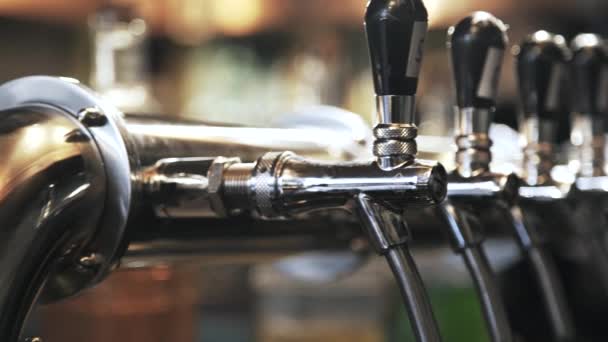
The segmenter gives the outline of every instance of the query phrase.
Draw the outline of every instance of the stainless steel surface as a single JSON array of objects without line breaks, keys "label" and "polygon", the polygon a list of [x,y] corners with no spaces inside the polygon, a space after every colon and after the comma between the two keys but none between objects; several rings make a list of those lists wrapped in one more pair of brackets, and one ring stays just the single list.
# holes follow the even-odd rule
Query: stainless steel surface
[{"label": "stainless steel surface", "polygon": [[415,96],[397,95],[381,95],[376,97],[376,119],[375,124],[414,124],[415,116]]},{"label": "stainless steel surface", "polygon": [[366,194],[361,194],[356,197],[356,205],[359,218],[371,238],[372,243],[378,253],[385,256],[399,287],[411,324],[414,335],[418,341],[441,341],[438,326],[434,316],[432,307],[416,265],[407,247],[410,238],[408,229],[400,213],[396,214],[374,200]]},{"label": "stainless steel surface", "polygon": [[97,236],[90,243],[89,249],[93,252],[100,253],[106,257],[107,262],[99,271],[99,280],[109,269],[117,256],[134,195],[131,180],[131,172],[137,162],[136,156],[127,152],[133,149],[129,140],[124,138],[125,133],[120,114],[115,108],[100,100],[89,90],[74,79],[43,76],[32,76],[22,78],[6,83],[0,87],[0,110],[17,107],[28,104],[37,104],[55,109],[79,119],[78,113],[85,109],[97,108],[109,119],[106,125],[85,126],[98,149],[101,156],[106,177],[106,191],[103,211]]},{"label": "stainless steel surface", "polygon": [[415,139],[417,135],[417,128],[415,124],[415,96],[411,95],[376,95],[376,114],[374,132],[375,139],[373,153],[378,158],[379,164],[383,169],[389,169],[400,165],[414,159],[417,153],[417,145]]},{"label": "stainless steel surface", "polygon": [[490,150],[492,142],[488,134],[493,115],[492,110],[471,108],[456,109],[455,130],[455,140],[457,148],[456,157],[457,172],[464,177],[470,177],[482,174],[489,171],[489,165],[491,161],[491,154]]},{"label": "stainless steel surface", "polygon": [[[516,205],[511,208],[511,215],[512,223],[515,228],[516,236],[517,240],[529,261],[534,273],[552,330],[553,337],[559,341],[570,341],[576,337],[574,325],[569,306],[566,299],[565,291],[554,261],[547,248],[547,244],[542,235],[531,222],[526,222],[524,213],[520,207]],[[528,215],[533,215],[533,213],[528,213]]]},{"label": "stainless steel surface", "polygon": [[[63,264],[73,266],[70,270],[63,272],[67,280],[73,282],[75,262],[88,240],[96,233],[101,216],[105,193],[106,176],[103,169],[102,159],[91,137],[76,119],[57,110],[39,105],[31,105],[0,111],[0,147],[5,163],[0,173],[0,222],[2,239],[0,259],[0,340],[17,341],[20,328],[47,277],[52,274],[51,283],[59,277],[57,257],[64,256]],[[87,277],[87,270],[82,270],[82,276]]]},{"label": "stainless steel surface", "polygon": [[[183,213],[189,212],[190,217],[224,216],[231,213],[238,214],[244,211],[252,211],[266,218],[296,215],[301,212],[345,206],[360,192],[382,200],[395,208],[401,208],[408,205],[423,206],[439,203],[445,197],[445,171],[442,166],[434,162],[418,161],[401,168],[384,171],[374,162],[346,162],[336,163],[308,160],[288,152],[280,153],[267,153],[253,163],[243,163],[233,162],[226,164],[224,157],[213,161],[207,158],[173,159],[162,160],[153,168],[147,169],[137,177],[143,184],[147,198],[157,204],[155,211],[164,217],[172,217],[167,209],[167,202],[172,205],[171,212],[179,212],[178,203],[184,203]],[[219,202],[224,208],[218,213],[218,204],[213,205],[214,196],[219,196]],[[215,215],[210,214],[209,208],[215,211]],[[177,214],[184,217],[188,214]]]},{"label": "stainless steel surface", "polygon": [[402,247],[389,250],[386,256],[390,267],[396,279],[409,316],[414,322],[413,329],[414,335],[418,341],[441,341],[439,330],[425,290],[422,281],[417,273],[414,260]]},{"label": "stainless steel surface", "polygon": [[[396,208],[401,208],[407,205],[420,205],[424,206],[438,203],[445,197],[444,189],[445,172],[442,166],[433,162],[417,161],[410,165],[384,172],[375,162],[324,163],[306,159],[288,154],[277,155],[263,156],[256,165],[263,165],[253,169],[253,174],[246,184],[248,191],[240,191],[240,195],[235,194],[234,201],[241,203],[249,202],[253,199],[257,208],[269,208],[270,211],[260,210],[275,216],[290,215],[315,209],[342,206],[359,193],[364,193],[381,200]],[[226,169],[226,179],[230,178],[235,165]],[[241,177],[241,170],[237,170],[237,177]],[[225,188],[227,194],[232,190]]]},{"label": "stainless steel surface", "polygon": [[[165,158],[233,156],[236,150],[242,161],[254,161],[264,152],[289,150],[302,155],[322,159],[341,160],[366,159],[372,155],[365,139],[369,132],[360,132],[360,118],[351,118],[356,129],[348,130],[342,126],[338,131],[332,126],[311,125],[293,128],[287,127],[275,128],[222,126],[190,122],[172,122],[162,119],[140,116],[126,116],[125,127],[135,147],[139,152],[142,166],[151,166],[159,160]],[[314,107],[309,110],[313,114],[319,110],[328,111],[324,108]]]},{"label": "stainless steel surface", "polygon": [[[0,86],[0,108],[5,114],[2,119],[5,155],[12,156],[5,168],[6,176],[3,188],[3,232],[6,245],[2,259],[3,291],[11,291],[2,295],[2,339],[16,340],[23,320],[35,299],[52,300],[70,295],[101,280],[116,261],[131,201],[130,165],[120,132],[120,120],[116,111],[99,101],[74,80],[45,77],[25,77]],[[97,108],[109,118],[108,122],[93,120],[88,115],[78,116],[84,109],[86,113],[96,112],[91,108]],[[96,254],[97,263],[80,263],[81,257]]]},{"label": "stainless steel surface", "polygon": [[389,169],[400,165],[414,159],[418,151],[416,142],[417,130],[415,123],[415,96],[397,95],[381,95],[376,97],[376,121],[374,129],[374,135],[376,139],[373,148],[373,154],[378,157],[379,164],[384,169]]},{"label": "stainless steel surface", "polygon": [[[26,301],[12,306],[3,306],[2,310],[28,310],[42,282],[46,282],[45,292],[57,298],[74,293],[102,278],[116,260],[118,244],[122,243],[124,229],[128,229],[132,242],[124,262],[131,267],[140,267],[162,261],[176,260],[188,253],[199,255],[205,251],[219,251],[229,256],[232,252],[273,255],[296,251],[338,249],[365,250],[365,243],[357,243],[356,221],[345,213],[356,205],[355,197],[366,195],[385,209],[375,219],[388,229],[382,234],[390,234],[392,223],[383,221],[387,212],[400,213],[405,206],[426,206],[442,202],[446,192],[446,173],[441,165],[433,162],[413,161],[384,170],[374,161],[336,161],[335,149],[309,143],[311,136],[294,138],[294,133],[311,134],[312,128],[255,130],[256,135],[284,136],[286,145],[296,145],[299,138],[304,151],[325,156],[335,161],[320,161],[301,157],[289,152],[266,153],[250,162],[210,154],[209,146],[188,131],[206,132],[201,125],[169,125],[150,118],[124,121],[117,111],[98,101],[85,89],[74,81],[47,77],[33,77],[15,81],[0,87],[0,107],[18,108],[20,103],[32,103],[75,126],[62,135],[56,144],[39,141],[40,153],[30,157],[61,163],[64,157],[54,155],[69,147],[82,145],[91,148],[97,160],[91,161],[75,152],[76,161],[94,169],[86,169],[78,164],[72,166],[73,176],[65,170],[57,184],[43,183],[49,193],[65,197],[56,215],[49,217],[49,234],[85,219],[91,226],[82,224],[77,227],[86,231],[66,229],[66,237],[52,242],[69,243],[67,250],[35,249],[30,243],[50,243],[19,235],[15,243],[24,245],[15,258],[2,258],[10,275],[15,277],[1,298],[8,300],[19,284],[26,292],[13,298]],[[247,158],[247,153],[278,145],[276,141],[267,146],[256,143],[255,139],[237,140],[244,128],[224,128],[219,150]],[[74,268],[62,267],[61,282],[56,283],[45,273],[34,281],[14,268],[24,262],[31,262],[28,267],[46,267],[43,257],[50,261],[73,262]],[[403,263],[392,257],[399,281],[404,275],[410,277],[404,286],[417,288],[409,296],[418,296],[424,287],[413,274],[411,261]],[[16,322],[7,315],[5,330],[16,337],[25,312],[19,311]],[[431,309],[429,305],[413,325],[427,325],[427,330],[437,330],[428,320]],[[35,139],[39,129],[36,121],[25,121],[23,125],[28,133],[24,139]],[[35,209],[45,214],[53,213],[53,201],[41,207],[35,198]],[[36,222],[27,219],[18,228],[31,235]],[[284,221],[259,221],[259,218],[292,218],[287,226]],[[88,174],[102,178],[87,187]],[[413,299],[414,310],[418,310],[424,298]],[[352,142],[353,135],[344,133],[339,137]],[[77,273],[79,282],[65,283]],[[19,194],[19,200],[32,201],[31,197]],[[19,120],[28,116],[15,109]],[[403,248],[400,241],[388,249]],[[32,250],[36,251],[36,258],[26,258]],[[6,204],[1,210],[10,210],[13,206]],[[76,213],[70,210],[72,206],[81,209]],[[43,215],[38,224],[47,224]],[[225,242],[211,246],[205,242]],[[26,174],[29,182],[37,178]],[[6,124],[14,125],[11,120],[2,120]],[[35,92],[40,86],[47,92]],[[71,186],[64,191],[63,182]],[[124,226],[129,215],[131,224]],[[214,240],[204,238],[217,234]],[[82,206],[96,211],[83,211]],[[55,252],[64,254],[59,259]],[[24,282],[35,286],[24,287]],[[398,213],[393,216],[402,221]]]},{"label": "stainless steel surface", "polygon": [[468,270],[474,282],[490,337],[492,341],[512,341],[513,338],[497,281],[482,247],[484,236],[479,225],[479,221],[471,214],[461,209],[457,209],[454,205],[447,201],[441,205],[441,212],[447,221],[454,251],[462,256]]},{"label": "stainless steel surface", "polygon": [[605,175],[604,139],[603,131],[595,136],[593,127],[595,119],[589,114],[574,113],[571,134],[571,143],[575,146],[577,153],[577,159],[575,162],[577,165],[579,177],[600,177]]},{"label": "stainless steel surface", "polygon": [[551,174],[551,170],[553,169],[555,156],[553,143],[556,139],[557,131],[557,123],[551,120],[541,119],[536,114],[532,114],[523,121],[520,129],[522,137],[526,140],[526,145],[523,150],[524,158],[522,170],[522,177],[526,184],[533,186],[548,185],[554,184]]},{"label": "stainless steel surface", "polygon": [[489,334],[492,341],[513,341],[513,336],[505,311],[501,293],[492,270],[481,245],[476,245],[463,250],[462,254],[467,267],[473,278],[477,292],[481,295],[479,298],[482,306],[485,320],[488,327]]}]

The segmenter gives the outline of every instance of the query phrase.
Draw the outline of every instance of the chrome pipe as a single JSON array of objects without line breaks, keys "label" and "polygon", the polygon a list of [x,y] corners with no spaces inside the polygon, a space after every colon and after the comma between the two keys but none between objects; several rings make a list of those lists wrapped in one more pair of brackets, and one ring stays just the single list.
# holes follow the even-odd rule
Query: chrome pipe
[{"label": "chrome pipe", "polygon": [[[289,150],[302,156],[332,161],[364,160],[370,158],[371,130],[361,117],[345,111],[322,106],[308,108],[308,115],[298,114],[290,125],[282,124],[278,127],[251,127],[225,126],[195,122],[185,122],[171,121],[165,118],[156,118],[140,115],[126,115],[125,120],[125,130],[138,154],[141,167],[150,166],[163,158],[213,157],[234,155],[236,150],[241,160],[250,162],[256,160],[260,155],[269,151],[280,151]],[[335,118],[332,122],[319,122],[314,115],[328,115]],[[310,121],[315,120],[315,122],[307,123],[306,119]],[[315,137],[324,137],[316,140]]]},{"label": "chrome pipe", "polygon": [[[548,317],[554,338],[559,341],[570,341],[576,337],[573,319],[566,298],[565,291],[554,261],[541,234],[537,231],[536,227],[525,220],[523,209],[516,205],[511,208],[511,215],[507,215],[516,231],[516,238],[534,272],[535,279],[541,294],[543,303]],[[528,215],[534,215],[529,212]]]},{"label": "chrome pipe", "polygon": [[511,341],[513,337],[498,285],[491,267],[482,247],[484,237],[479,226],[479,222],[475,223],[472,215],[462,210],[458,210],[454,205],[447,201],[441,205],[441,212],[447,221],[454,251],[461,255],[470,274],[478,294],[485,321],[492,341]]}]

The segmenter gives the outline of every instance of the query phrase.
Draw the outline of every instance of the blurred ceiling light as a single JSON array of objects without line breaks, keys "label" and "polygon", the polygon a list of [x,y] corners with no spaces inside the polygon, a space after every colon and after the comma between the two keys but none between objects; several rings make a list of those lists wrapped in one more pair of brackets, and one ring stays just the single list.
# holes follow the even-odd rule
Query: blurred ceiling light
[{"label": "blurred ceiling light", "polygon": [[600,43],[600,42],[597,35],[593,34],[579,34],[579,35],[575,37],[574,44],[578,46],[585,46],[596,45]]},{"label": "blurred ceiling light", "polygon": [[273,6],[267,6],[270,2],[262,0],[167,0],[167,6],[164,20],[165,28],[173,38],[183,43],[196,44],[208,37],[218,33],[229,35],[243,35],[251,33],[259,28],[263,23],[263,19],[269,15]]},{"label": "blurred ceiling light", "polygon": [[482,10],[491,12],[500,10],[506,8],[512,7],[512,5],[509,1],[493,0],[462,0],[458,1],[448,0],[425,0],[424,2],[429,15],[429,27],[434,28],[440,28],[450,26],[463,17],[474,11]]},{"label": "blurred ceiling light", "polygon": [[546,31],[545,30],[541,30],[536,32],[535,32],[533,36],[534,36],[533,38],[538,41],[547,41],[551,39],[551,35]]},{"label": "blurred ceiling light", "polygon": [[255,28],[259,23],[263,15],[263,5],[262,0],[223,0],[221,1],[212,1],[212,7],[213,19],[220,30],[229,34],[244,34],[249,32]]}]

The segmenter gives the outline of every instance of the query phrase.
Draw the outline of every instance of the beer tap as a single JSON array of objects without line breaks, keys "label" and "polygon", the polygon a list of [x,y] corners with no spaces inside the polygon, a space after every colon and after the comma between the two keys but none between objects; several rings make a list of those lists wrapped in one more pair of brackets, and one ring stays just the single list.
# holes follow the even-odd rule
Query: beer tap
[{"label": "beer tap", "polygon": [[488,134],[493,115],[499,75],[505,48],[507,43],[506,26],[498,19],[486,12],[475,12],[449,29],[447,42],[454,75],[457,102],[455,140],[458,149],[456,153],[456,169],[448,177],[448,200],[441,205],[441,212],[447,221],[453,249],[462,256],[474,282],[479,297],[489,333],[492,341],[512,341],[512,334],[498,285],[482,245],[484,237],[480,220],[480,212],[486,210],[502,210],[511,204],[517,194],[519,182],[514,175],[502,175],[491,173],[489,167],[491,159],[491,141]]},{"label": "beer tap", "polygon": [[606,244],[606,227],[608,223],[606,217],[608,178],[605,173],[604,146],[605,122],[608,111],[608,57],[605,44],[599,35],[584,33],[576,36],[571,43],[572,56],[570,66],[572,129],[570,139],[576,151],[576,159],[570,161],[569,165],[574,165],[577,173],[569,195],[572,212],[572,219],[575,223],[577,239],[585,252],[580,262],[593,270],[590,280],[598,286],[586,286],[588,295],[586,302],[590,305],[608,301],[608,250]]},{"label": "beer tap", "polygon": [[573,87],[572,107],[574,118],[571,139],[578,152],[578,178],[577,183],[583,188],[587,188],[583,183],[594,183],[606,176],[604,154],[604,129],[605,115],[608,111],[608,58],[605,46],[600,36],[593,34],[579,34],[573,40],[571,44],[573,55],[571,63],[571,79]]},{"label": "beer tap", "polygon": [[[571,135],[571,142],[576,148],[578,160],[573,160],[578,167],[578,172],[572,191],[572,195],[576,222],[582,222],[581,231],[582,236],[595,256],[594,258],[600,271],[608,267],[608,252],[605,245],[606,237],[605,229],[606,225],[606,191],[608,187],[608,178],[605,172],[604,148],[605,117],[608,112],[608,56],[606,52],[606,47],[600,36],[593,34],[579,34],[571,41],[572,56],[570,72],[573,93],[572,104],[573,125]],[[608,289],[608,272],[602,271],[600,275],[605,289]]]},{"label": "beer tap", "polygon": [[554,165],[558,123],[561,117],[569,113],[561,107],[560,96],[570,52],[566,45],[564,37],[543,31],[538,31],[525,39],[520,46],[516,55],[517,76],[523,110],[523,117],[520,130],[526,144],[523,150],[524,158],[522,170],[522,176],[526,184],[520,188],[518,204],[511,208],[513,224],[516,229],[518,241],[533,269],[553,335],[555,341],[572,341],[575,337],[574,326],[562,284],[554,261],[547,248],[548,238],[540,226],[544,214],[563,209],[568,190],[552,178],[551,171]]},{"label": "beer tap", "polygon": [[[442,203],[447,193],[447,175],[441,163],[416,159],[416,129],[413,123],[413,105],[427,13],[419,0],[371,0],[368,6],[366,25],[379,101],[381,121],[376,128],[375,161],[320,161],[302,157],[288,151],[269,152],[252,159],[245,159],[253,146],[243,145],[242,128],[221,127],[235,147],[228,156],[210,155],[209,146],[199,135],[192,139],[184,134],[198,126],[175,125],[159,133],[158,122],[134,123],[73,79],[34,76],[16,80],[0,86],[0,124],[4,150],[12,166],[6,168],[7,184],[0,182],[0,226],[10,238],[2,244],[4,250],[12,250],[10,255],[0,257],[4,280],[0,289],[0,334],[3,340],[15,341],[38,292],[44,292],[46,298],[59,299],[78,292],[102,279],[121,258],[133,232],[158,223],[171,228],[153,233],[169,236],[186,225],[194,233],[232,224],[240,220],[250,235],[266,235],[278,225],[294,223],[292,235],[303,225],[295,225],[319,213],[340,222],[352,222],[352,217],[344,218],[344,209],[356,213],[376,251],[387,258],[401,292],[417,341],[434,342],[441,340],[430,302],[409,250],[410,232],[402,216],[404,208],[425,207]],[[26,154],[19,148],[40,131],[50,136]],[[331,223],[316,229],[331,236]],[[30,209],[14,216],[14,208],[24,207],[25,202]],[[22,170],[27,170],[38,177],[22,177]],[[342,209],[339,215],[331,216],[335,208]],[[84,226],[75,217],[91,223]],[[86,208],[94,209],[95,217]]]},{"label": "beer tap", "polygon": [[[283,219],[296,219],[300,214],[318,210],[345,207],[355,212],[368,234],[372,245],[379,254],[385,256],[395,276],[405,303],[414,335],[418,341],[441,341],[439,331],[429,299],[413,259],[408,250],[409,230],[402,217],[403,208],[414,206],[427,206],[440,203],[445,198],[447,178],[445,170],[440,164],[416,159],[416,127],[413,123],[414,103],[423,38],[426,31],[426,10],[420,1],[396,1],[372,0],[368,5],[365,20],[379,108],[378,112],[379,122],[375,129],[376,142],[373,149],[377,160],[352,162],[321,162],[301,157],[289,152],[268,152],[253,162],[243,162],[238,158],[193,159],[177,161],[172,159],[161,161],[140,175],[140,179],[149,196],[164,204],[164,199],[169,198],[178,203],[180,197],[193,197],[192,193],[205,189],[206,201],[212,212],[200,210],[202,214],[218,217],[238,216],[247,213],[264,220]],[[196,182],[190,183],[197,178],[205,179],[207,183],[204,187]],[[179,179],[186,173],[191,175],[181,185]]]},{"label": "beer tap", "polygon": [[[379,168],[387,172],[413,164],[417,153],[415,115],[415,98],[422,59],[424,41],[428,24],[428,15],[422,0],[404,1],[369,0],[365,15],[365,27],[368,43],[377,105],[373,152],[376,157]],[[418,341],[437,341],[441,340],[437,324],[432,312],[432,308],[414,264],[406,249],[385,248],[391,245],[376,244],[376,250],[385,255],[397,279],[402,278],[400,289],[404,299],[414,333]],[[384,206],[373,203],[367,195],[358,195],[357,200],[360,215],[369,232],[377,236],[380,228],[377,218],[385,216],[382,212],[389,213]],[[395,218],[383,224],[391,226],[394,222],[405,229],[403,218]]]}]

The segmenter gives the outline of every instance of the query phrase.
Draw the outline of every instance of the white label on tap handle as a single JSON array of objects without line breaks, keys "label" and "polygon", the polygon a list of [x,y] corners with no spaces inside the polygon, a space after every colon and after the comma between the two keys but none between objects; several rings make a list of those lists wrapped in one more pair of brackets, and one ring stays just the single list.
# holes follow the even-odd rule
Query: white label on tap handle
[{"label": "white label on tap handle", "polygon": [[483,68],[479,86],[477,92],[477,96],[481,98],[492,100],[496,98],[501,64],[502,62],[504,50],[494,47],[490,47],[488,50]]},{"label": "white label on tap handle", "polygon": [[597,91],[597,107],[599,111],[603,112],[608,110],[608,67],[603,67],[600,73],[599,88]]},{"label": "white label on tap handle", "polygon": [[545,100],[545,106],[547,110],[551,111],[555,111],[559,109],[560,101],[560,85],[563,78],[564,64],[558,63],[552,66],[547,92]]},{"label": "white label on tap handle", "polygon": [[424,43],[427,31],[428,22],[418,21],[419,22],[414,22],[412,36],[407,64],[406,69],[406,77],[418,78],[421,66],[422,59],[423,55]]}]

